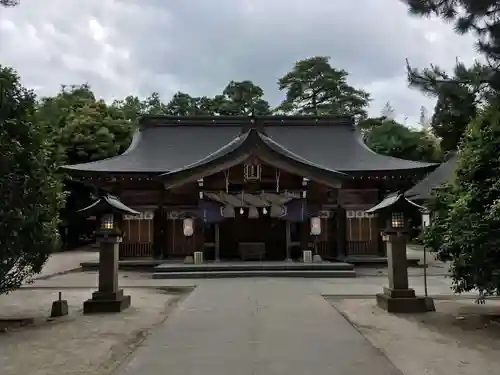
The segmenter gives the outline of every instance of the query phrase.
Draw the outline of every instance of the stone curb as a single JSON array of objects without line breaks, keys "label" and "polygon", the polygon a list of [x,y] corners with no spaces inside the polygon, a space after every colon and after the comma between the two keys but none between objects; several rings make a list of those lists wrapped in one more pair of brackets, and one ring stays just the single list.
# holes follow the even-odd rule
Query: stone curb
[{"label": "stone curb", "polygon": [[[376,298],[375,294],[354,294],[350,295],[346,294],[347,295],[337,294],[322,294],[323,298],[328,299],[374,299]],[[474,295],[457,295],[437,294],[439,295],[433,294],[429,294],[429,297],[438,300],[474,300],[478,297]],[[500,296],[492,296],[487,298],[487,300],[500,300]]]},{"label": "stone curb", "polygon": [[30,281],[34,281],[45,280],[58,276],[61,276],[70,273],[81,271],[81,266],[77,266],[79,267],[72,268],[67,270],[61,271],[56,272],[52,273],[46,275],[36,276],[30,279]]}]

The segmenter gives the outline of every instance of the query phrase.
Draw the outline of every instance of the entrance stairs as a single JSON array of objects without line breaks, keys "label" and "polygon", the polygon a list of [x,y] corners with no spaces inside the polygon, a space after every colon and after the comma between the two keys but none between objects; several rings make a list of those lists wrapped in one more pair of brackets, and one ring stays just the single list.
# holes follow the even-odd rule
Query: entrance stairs
[{"label": "entrance stairs", "polygon": [[198,264],[178,264],[166,263],[155,266],[152,276],[155,279],[181,279],[204,278],[230,278],[253,277],[288,277],[311,278],[339,278],[356,277],[356,273],[353,264],[341,262],[328,262],[314,263],[292,262],[247,262],[217,262]]}]

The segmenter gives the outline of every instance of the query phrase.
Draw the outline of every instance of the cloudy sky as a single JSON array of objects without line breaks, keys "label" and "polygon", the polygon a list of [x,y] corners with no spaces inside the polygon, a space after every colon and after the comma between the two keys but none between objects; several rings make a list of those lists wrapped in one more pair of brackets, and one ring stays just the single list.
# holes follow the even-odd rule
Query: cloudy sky
[{"label": "cloudy sky", "polygon": [[178,90],[195,95],[213,95],[221,91],[229,80],[250,80],[264,88],[268,100],[275,106],[283,96],[277,89],[276,79],[291,69],[296,60],[316,55],[331,56],[332,65],[350,72],[350,84],[365,89],[372,94],[371,114],[378,115],[387,100],[395,109],[399,120],[408,117],[408,123],[418,120],[420,107],[424,105],[432,112],[433,100],[406,86],[405,57],[415,66],[425,67],[432,63],[448,68],[454,65],[456,58],[470,63],[476,56],[471,37],[454,35],[451,26],[436,20],[423,20],[410,17],[404,4],[396,0],[144,0],[23,0],[17,8],[0,8],[0,64],[13,66],[21,74],[24,84],[37,90],[40,95],[56,93],[61,84],[90,83],[97,95],[109,100],[132,94],[145,96],[157,90],[165,100]]}]

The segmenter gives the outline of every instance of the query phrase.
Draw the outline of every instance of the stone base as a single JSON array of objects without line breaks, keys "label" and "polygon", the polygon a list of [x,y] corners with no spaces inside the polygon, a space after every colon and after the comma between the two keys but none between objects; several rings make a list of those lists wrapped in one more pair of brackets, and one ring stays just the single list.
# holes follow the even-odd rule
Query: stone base
[{"label": "stone base", "polygon": [[67,300],[55,300],[52,304],[51,312],[50,317],[53,318],[65,316],[67,316],[69,312]]},{"label": "stone base", "polygon": [[113,313],[120,312],[128,308],[131,303],[131,299],[130,295],[124,295],[122,290],[115,293],[110,293],[94,292],[92,298],[84,302],[83,307],[83,314],[106,313]]},{"label": "stone base", "polygon": [[377,305],[381,308],[391,313],[421,313],[435,311],[435,308],[433,299],[429,297],[423,297],[415,296],[415,293],[413,289],[398,290],[394,289],[384,288],[384,293],[376,294]]},{"label": "stone base", "polygon": [[321,263],[323,261],[321,256],[319,254],[315,254],[313,257],[312,262],[315,263]]}]

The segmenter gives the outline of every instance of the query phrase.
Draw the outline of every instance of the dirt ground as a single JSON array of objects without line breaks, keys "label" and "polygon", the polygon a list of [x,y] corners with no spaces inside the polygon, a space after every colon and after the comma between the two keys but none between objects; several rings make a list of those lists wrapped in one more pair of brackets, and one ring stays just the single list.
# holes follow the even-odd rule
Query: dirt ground
[{"label": "dirt ground", "polygon": [[109,374],[148,334],[151,329],[165,320],[185,294],[171,294],[161,289],[134,289],[126,291],[132,298],[132,307],[119,314],[82,315],[82,302],[89,298],[94,289],[65,289],[62,298],[68,300],[70,315],[53,321],[48,320],[52,301],[58,298],[57,291],[51,290],[20,290],[6,296],[0,296],[0,319],[13,318],[34,318],[35,324],[0,332],[0,374],[5,375],[51,375],[55,374],[74,375],[100,375]]},{"label": "dirt ground", "polygon": [[410,315],[399,315],[389,314],[376,306],[374,299],[367,300],[355,299],[330,299],[331,303],[376,347],[383,351],[388,358],[406,375],[468,375],[472,374],[491,375],[499,373],[500,363],[500,323],[492,322],[489,316],[493,313],[500,315],[500,301],[488,301],[486,305],[476,305],[470,300],[457,300],[435,301],[437,311],[433,313]]}]

